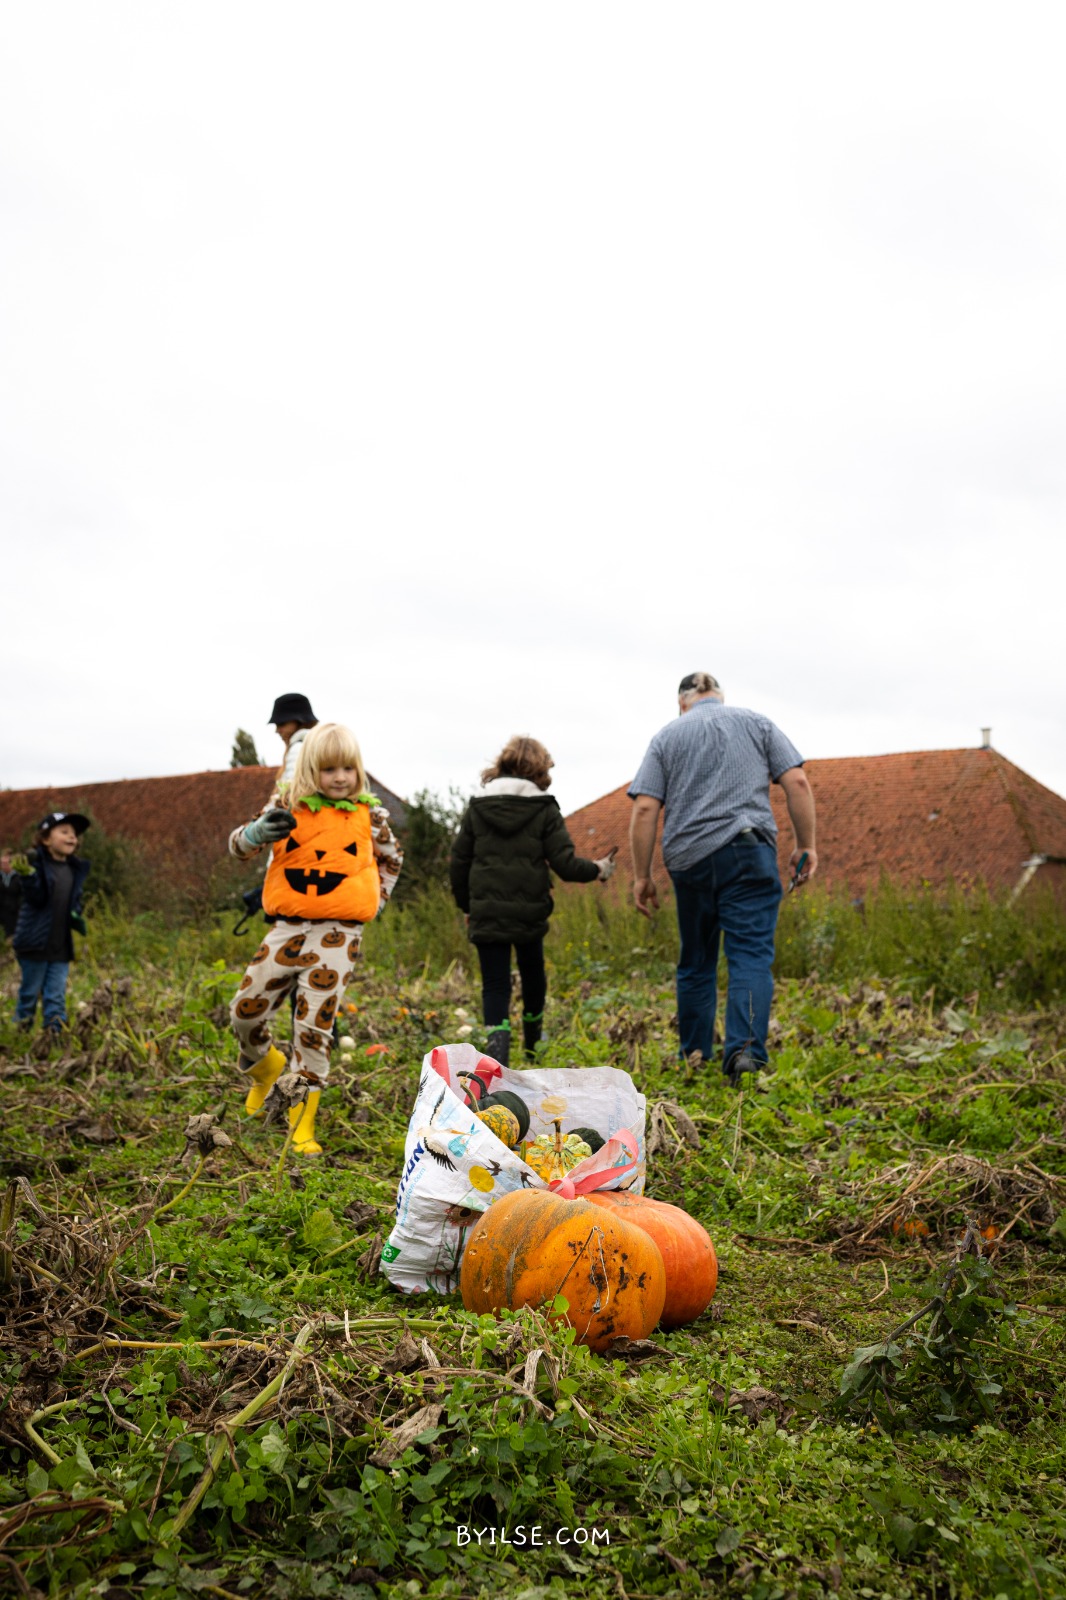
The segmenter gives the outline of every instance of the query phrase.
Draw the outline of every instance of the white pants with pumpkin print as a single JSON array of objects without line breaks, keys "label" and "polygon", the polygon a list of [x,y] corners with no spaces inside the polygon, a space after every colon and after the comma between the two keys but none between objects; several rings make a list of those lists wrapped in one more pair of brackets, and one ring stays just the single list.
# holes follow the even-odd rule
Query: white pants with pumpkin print
[{"label": "white pants with pumpkin print", "polygon": [[253,957],[231,1005],[231,1020],[246,1064],[259,1062],[272,1045],[269,1022],[295,988],[297,992],[294,1014],[293,1068],[324,1084],[329,1074],[333,1021],[359,954],[363,925],[355,922],[279,922],[269,928],[263,942]]}]

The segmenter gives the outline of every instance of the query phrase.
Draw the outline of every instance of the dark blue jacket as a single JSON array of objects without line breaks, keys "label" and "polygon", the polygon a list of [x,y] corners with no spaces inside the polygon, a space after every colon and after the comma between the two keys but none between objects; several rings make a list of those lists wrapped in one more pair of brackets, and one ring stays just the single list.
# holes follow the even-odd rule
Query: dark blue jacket
[{"label": "dark blue jacket", "polygon": [[6,884],[0,875],[0,927],[9,938],[13,935],[21,905],[21,890],[22,880],[20,876],[12,872]]},{"label": "dark blue jacket", "polygon": [[[47,850],[42,847],[28,857],[35,868],[33,875],[22,878],[22,901],[12,942],[16,953],[29,957],[38,956],[48,947],[51,932],[54,879],[53,861]],[[76,855],[70,858],[72,878],[71,914],[82,911],[82,891],[90,866],[89,862]]]}]

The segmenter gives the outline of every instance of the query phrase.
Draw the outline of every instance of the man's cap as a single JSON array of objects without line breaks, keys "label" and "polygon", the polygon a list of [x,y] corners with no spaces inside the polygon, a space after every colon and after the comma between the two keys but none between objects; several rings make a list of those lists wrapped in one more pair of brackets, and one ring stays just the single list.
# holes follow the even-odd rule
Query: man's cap
[{"label": "man's cap", "polygon": [[63,823],[72,826],[79,837],[92,826],[90,819],[82,814],[72,813],[52,812],[45,816],[38,825],[39,831],[48,833],[57,825]]},{"label": "man's cap", "polygon": [[275,725],[291,721],[308,724],[313,724],[317,722],[309,700],[304,694],[290,693],[277,696],[268,722]]},{"label": "man's cap", "polygon": [[[683,677],[679,685],[678,693],[681,694],[694,691],[702,693],[720,689],[719,683],[711,674],[703,672],[694,672]],[[699,680],[703,680],[702,685]]]}]

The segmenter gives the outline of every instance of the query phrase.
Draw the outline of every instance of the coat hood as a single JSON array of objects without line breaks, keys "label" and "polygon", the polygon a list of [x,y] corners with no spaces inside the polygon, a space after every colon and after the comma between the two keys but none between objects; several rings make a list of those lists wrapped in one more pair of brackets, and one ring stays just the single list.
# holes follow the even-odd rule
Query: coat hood
[{"label": "coat hood", "polygon": [[506,837],[514,835],[524,828],[530,819],[531,807],[536,805],[558,807],[555,798],[538,789],[532,783],[521,779],[504,778],[493,780],[485,786],[484,793],[473,798],[470,803],[479,820],[496,832]]},{"label": "coat hood", "polygon": [[483,785],[481,797],[500,795],[538,799],[545,797],[545,792],[528,779],[504,776],[490,780]]}]

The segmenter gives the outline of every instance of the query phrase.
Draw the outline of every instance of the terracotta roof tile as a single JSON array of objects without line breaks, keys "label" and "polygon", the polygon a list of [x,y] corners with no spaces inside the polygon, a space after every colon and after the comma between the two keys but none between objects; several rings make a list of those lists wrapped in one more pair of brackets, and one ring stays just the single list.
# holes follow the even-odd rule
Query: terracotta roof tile
[{"label": "terracotta roof tile", "polygon": [[[85,784],[67,787],[0,792],[0,842],[15,844],[49,811],[88,811],[109,835],[138,841],[159,874],[177,888],[204,888],[221,865],[231,860],[227,853],[228,835],[235,826],[257,814],[270,795],[276,774],[275,767],[241,767],[194,774]],[[399,799],[368,775],[369,786],[387,805]],[[91,859],[91,832],[86,841],[85,854]]]},{"label": "terracotta roof tile", "polygon": [[[992,749],[962,749],[808,761],[806,769],[817,802],[819,877],[824,884],[860,894],[876,886],[882,873],[904,885],[984,882],[995,891],[1016,887],[1026,863],[1034,854],[1050,858],[1044,873],[1051,877],[1051,862],[1066,862],[1066,802]],[[631,805],[623,786],[566,818],[579,854],[597,856],[613,843],[619,844],[619,871],[632,875],[628,838]],[[779,860],[783,876],[793,844],[782,790],[773,785],[771,796],[779,831]],[[660,881],[666,877],[657,851],[655,872]]]}]

